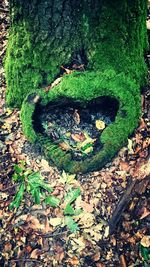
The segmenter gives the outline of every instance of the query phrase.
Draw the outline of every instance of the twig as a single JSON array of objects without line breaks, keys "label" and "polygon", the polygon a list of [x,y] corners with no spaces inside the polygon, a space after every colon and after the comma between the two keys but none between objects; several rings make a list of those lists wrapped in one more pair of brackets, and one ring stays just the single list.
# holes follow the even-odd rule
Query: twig
[{"label": "twig", "polygon": [[53,237],[65,234],[69,232],[69,230],[65,230],[67,231],[56,233],[54,231],[54,233],[40,234],[37,235],[44,237],[50,237],[48,238]]},{"label": "twig", "polygon": [[23,262],[34,262],[41,263],[42,261],[34,259],[30,259],[23,258],[19,259],[12,259],[8,261],[11,262],[20,262],[18,261]]},{"label": "twig", "polygon": [[15,187],[19,184],[17,183],[4,189],[0,190],[0,192],[6,192],[6,191]]}]

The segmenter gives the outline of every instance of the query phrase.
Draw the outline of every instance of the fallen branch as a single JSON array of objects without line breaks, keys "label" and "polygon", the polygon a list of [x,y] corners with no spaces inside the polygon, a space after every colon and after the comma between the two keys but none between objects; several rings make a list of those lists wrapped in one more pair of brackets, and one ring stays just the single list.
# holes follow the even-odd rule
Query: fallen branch
[{"label": "fallen branch", "polygon": [[133,180],[125,192],[120,201],[109,222],[110,232],[111,235],[113,233],[115,229],[117,224],[119,221],[121,217],[123,212],[127,206],[127,205],[129,202],[131,198],[133,189],[135,186],[137,182],[137,180]]}]

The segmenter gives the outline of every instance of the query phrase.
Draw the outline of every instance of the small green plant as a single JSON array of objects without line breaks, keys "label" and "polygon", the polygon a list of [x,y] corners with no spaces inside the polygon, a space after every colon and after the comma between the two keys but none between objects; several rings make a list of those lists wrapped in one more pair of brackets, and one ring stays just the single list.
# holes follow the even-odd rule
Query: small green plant
[{"label": "small green plant", "polygon": [[[12,177],[13,181],[18,183],[17,193],[16,194],[13,200],[9,206],[10,209],[19,208],[24,196],[24,193],[27,192],[32,195],[33,201],[36,204],[40,204],[41,200],[41,196],[45,204],[55,208],[59,206],[61,201],[60,199],[52,195],[50,195],[46,196],[45,191],[49,193],[53,192],[53,188],[49,186],[49,184],[45,182],[43,178],[39,172],[33,172],[31,169],[27,168],[25,162],[22,161],[18,164],[14,165],[14,173]],[[70,175],[66,173],[63,171],[62,175],[60,179],[61,182],[68,185],[68,189],[66,194],[63,200],[62,201],[63,207],[64,205],[63,212],[64,217],[62,218],[54,218],[57,222],[57,220],[61,222],[59,223],[62,224],[66,226],[71,232],[75,232],[79,229],[78,224],[74,221],[73,216],[75,216],[79,215],[82,211],[82,209],[75,209],[71,206],[75,201],[81,194],[81,191],[79,187],[75,188],[72,188],[72,184],[76,184],[75,175]]]},{"label": "small green plant", "polygon": [[53,190],[43,179],[43,178],[39,172],[34,172],[30,169],[26,169],[26,166],[24,162],[22,160],[20,163],[15,165],[14,168],[14,173],[12,177],[13,181],[18,183],[18,191],[15,196],[12,202],[9,207],[10,209],[17,208],[19,207],[23,198],[25,191],[31,194],[33,198],[34,203],[36,204],[40,204],[40,200],[41,196],[45,199],[46,199],[45,195],[44,190],[49,192],[49,193],[53,191]]}]

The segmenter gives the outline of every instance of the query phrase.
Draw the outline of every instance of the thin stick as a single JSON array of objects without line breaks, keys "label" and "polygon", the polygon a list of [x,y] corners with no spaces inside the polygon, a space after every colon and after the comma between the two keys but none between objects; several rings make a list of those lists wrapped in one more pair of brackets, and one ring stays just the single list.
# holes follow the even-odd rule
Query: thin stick
[{"label": "thin stick", "polygon": [[0,190],[0,192],[6,192],[6,191],[15,187],[19,184],[18,183],[16,184],[15,184],[4,189]]},{"label": "thin stick", "polygon": [[8,261],[11,262],[20,262],[18,261],[23,262],[34,262],[41,263],[42,261],[34,259],[29,259],[24,258],[20,259],[12,259]]}]

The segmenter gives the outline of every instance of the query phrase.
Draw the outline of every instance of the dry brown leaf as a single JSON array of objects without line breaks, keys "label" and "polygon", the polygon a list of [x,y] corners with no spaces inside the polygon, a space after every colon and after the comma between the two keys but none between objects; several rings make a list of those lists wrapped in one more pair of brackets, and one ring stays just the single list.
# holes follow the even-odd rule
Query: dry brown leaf
[{"label": "dry brown leaf", "polygon": [[49,165],[48,161],[44,159],[42,159],[41,162],[41,167],[46,171],[51,171],[51,167]]},{"label": "dry brown leaf", "polygon": [[137,144],[141,144],[142,142],[142,135],[139,133],[138,132],[135,136],[135,141]]},{"label": "dry brown leaf", "polygon": [[150,215],[150,211],[146,208],[148,207],[144,207],[142,215],[141,214],[140,219],[143,219]]},{"label": "dry brown leaf", "polygon": [[29,245],[27,246],[26,246],[25,250],[29,253],[32,251],[32,247]]},{"label": "dry brown leaf", "polygon": [[53,229],[54,228],[50,227],[49,222],[47,216],[45,220],[45,225],[44,232],[47,233],[54,231],[53,230]]},{"label": "dry brown leaf", "polygon": [[74,120],[77,125],[80,124],[80,116],[77,109],[76,108],[73,114],[73,118]]},{"label": "dry brown leaf", "polygon": [[34,259],[38,259],[38,257],[41,253],[42,252],[38,249],[34,249],[30,255],[30,258]]},{"label": "dry brown leaf", "polygon": [[73,266],[77,266],[79,263],[79,261],[77,257],[75,256],[74,256],[67,261]]},{"label": "dry brown leaf", "polygon": [[96,267],[106,267],[106,265],[101,263],[96,263]]},{"label": "dry brown leaf", "polygon": [[81,142],[85,140],[86,139],[84,134],[82,133],[76,134],[78,133],[74,134],[71,134],[71,138],[75,141],[77,142]]},{"label": "dry brown leaf", "polygon": [[56,252],[55,260],[59,262],[61,262],[63,259],[65,255],[64,252],[63,248],[59,246],[56,246],[55,252]]},{"label": "dry brown leaf", "polygon": [[66,70],[64,71],[68,74],[70,74],[74,71],[72,70],[71,70],[67,68],[66,68],[63,66],[60,67],[64,70]]},{"label": "dry brown leaf", "polygon": [[143,129],[146,129],[147,127],[147,126],[143,118],[141,118],[140,123],[140,125],[137,130],[139,131]]},{"label": "dry brown leaf", "polygon": [[7,251],[11,251],[12,247],[11,243],[9,242],[7,242],[4,246],[4,251],[6,252]]},{"label": "dry brown leaf", "polygon": [[149,176],[150,172],[150,159],[149,159],[146,161],[145,162],[142,158],[142,160],[136,164],[135,168],[131,170],[131,174],[133,178],[142,179],[143,179],[147,176]]},{"label": "dry brown leaf", "polygon": [[143,149],[148,148],[150,145],[150,138],[146,138],[143,142],[143,146],[142,144],[143,148]]},{"label": "dry brown leaf", "polygon": [[142,246],[149,248],[150,246],[150,236],[146,235],[144,237],[143,235],[143,239],[142,237],[140,244],[141,243]]},{"label": "dry brown leaf", "polygon": [[38,95],[36,95],[33,100],[33,104],[34,102],[35,104],[40,100],[40,96]]},{"label": "dry brown leaf", "polygon": [[63,143],[59,143],[59,147],[63,150],[67,151],[71,149],[70,145],[67,143],[65,142],[61,142]]},{"label": "dry brown leaf", "polygon": [[130,167],[128,163],[123,161],[120,161],[120,169],[123,171],[129,171]]},{"label": "dry brown leaf", "polygon": [[84,201],[82,201],[81,200],[80,207],[84,209],[84,211],[89,212],[89,213],[93,212],[93,204],[88,203]]},{"label": "dry brown leaf", "polygon": [[29,229],[30,228],[34,230],[44,230],[45,227],[44,224],[40,224],[39,220],[35,217],[31,215],[29,215],[26,220],[26,222],[28,222]]},{"label": "dry brown leaf", "polygon": [[56,226],[60,225],[62,223],[63,219],[64,218],[60,218],[56,217],[57,218],[51,218],[49,221],[51,225],[55,227]]},{"label": "dry brown leaf", "polygon": [[99,260],[101,256],[100,251],[98,251],[92,256],[94,257],[92,257],[95,262]]},{"label": "dry brown leaf", "polygon": [[124,255],[121,255],[120,258],[120,267],[127,267]]}]

